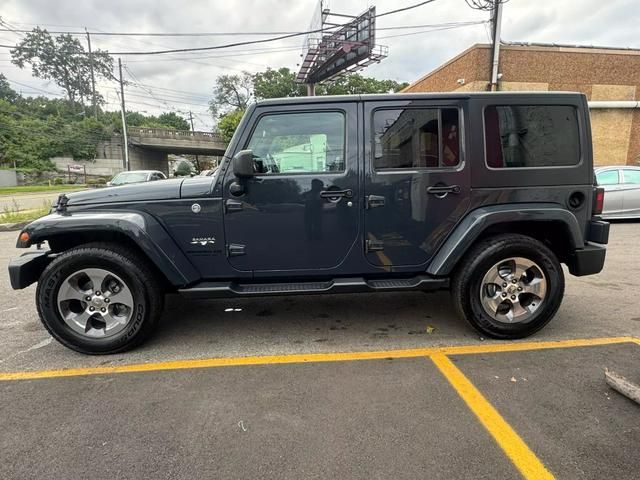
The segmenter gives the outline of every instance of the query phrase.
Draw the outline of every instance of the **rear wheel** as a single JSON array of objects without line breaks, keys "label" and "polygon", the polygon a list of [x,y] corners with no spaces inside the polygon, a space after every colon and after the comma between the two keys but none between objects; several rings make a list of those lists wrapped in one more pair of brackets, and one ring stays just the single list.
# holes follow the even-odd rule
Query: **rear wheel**
[{"label": "rear wheel", "polygon": [[106,244],[89,244],[66,251],[50,263],[41,276],[36,293],[38,311],[45,328],[60,342],[71,349],[88,354],[105,354],[121,352],[134,347],[148,338],[155,330],[162,307],[163,296],[158,282],[152,271],[134,252],[116,245]]},{"label": "rear wheel", "polygon": [[479,243],[462,260],[453,280],[452,291],[455,306],[461,316],[480,332],[490,337],[507,339],[520,338],[533,334],[544,326],[553,318],[561,303],[564,291],[564,276],[561,266],[554,253],[544,244],[532,238],[522,235],[510,234],[491,237]]}]

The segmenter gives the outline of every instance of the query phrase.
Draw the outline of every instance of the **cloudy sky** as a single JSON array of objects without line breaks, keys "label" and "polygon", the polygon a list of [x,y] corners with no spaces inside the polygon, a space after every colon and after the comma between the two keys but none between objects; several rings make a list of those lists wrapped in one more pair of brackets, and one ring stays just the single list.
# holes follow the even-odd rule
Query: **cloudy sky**
[{"label": "cloudy sky", "polygon": [[[104,32],[185,33],[204,32],[217,34],[200,37],[152,37],[92,36],[92,47],[116,52],[149,51],[159,49],[210,46],[269,37],[273,35],[245,35],[249,32],[288,32],[308,30],[313,13],[319,8],[319,0],[193,0],[189,1],[147,0],[2,0],[0,18],[16,30],[28,30],[38,25],[49,30]],[[270,43],[197,53],[147,56],[122,56],[128,79],[145,87],[128,85],[125,94],[128,109],[157,113],[169,110],[194,113],[196,129],[210,129],[213,124],[206,107],[217,75],[284,67],[297,70],[303,43],[302,36]],[[480,22],[488,20],[488,13],[470,9],[463,0],[436,0],[431,4],[378,19],[377,43],[389,46],[389,57],[361,73],[379,78],[411,82],[476,42],[488,42],[488,24],[478,24],[440,30],[429,26],[454,22]],[[546,42],[640,48],[640,37],[637,32],[640,16],[637,0],[511,0],[504,6],[502,39],[509,41]],[[0,69],[16,88],[29,96],[45,92],[49,95],[60,94],[61,90],[53,83],[32,77],[29,68],[21,70],[11,64],[8,49],[0,47]],[[334,0],[324,2],[334,12],[356,14],[375,4],[379,13],[419,3],[419,0]],[[119,109],[115,82],[101,80],[98,87],[112,109]],[[11,31],[0,31],[0,44],[15,44],[22,34]]]}]

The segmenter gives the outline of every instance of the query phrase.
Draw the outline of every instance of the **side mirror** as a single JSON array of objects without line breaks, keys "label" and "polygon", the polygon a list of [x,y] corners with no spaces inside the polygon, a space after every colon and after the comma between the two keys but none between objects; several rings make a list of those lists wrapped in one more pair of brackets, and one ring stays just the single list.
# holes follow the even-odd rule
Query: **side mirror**
[{"label": "side mirror", "polygon": [[240,179],[245,178],[249,178],[254,176],[253,158],[253,154],[251,150],[242,150],[235,155],[233,159],[233,172],[235,176]]}]

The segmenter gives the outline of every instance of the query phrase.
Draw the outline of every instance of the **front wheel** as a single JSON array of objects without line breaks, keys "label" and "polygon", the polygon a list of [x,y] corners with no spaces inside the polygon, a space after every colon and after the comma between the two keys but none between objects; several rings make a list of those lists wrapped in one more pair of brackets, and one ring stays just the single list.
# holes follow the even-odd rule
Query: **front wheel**
[{"label": "front wheel", "polygon": [[89,244],[66,251],[51,262],[41,276],[36,292],[36,303],[42,323],[55,339],[67,347],[85,354],[108,354],[120,352],[130,349],[147,339],[155,330],[162,307],[163,296],[156,277],[146,264],[133,252],[117,245],[105,244]]},{"label": "front wheel", "polygon": [[561,303],[564,292],[564,276],[560,263],[555,255],[547,246],[535,239],[523,235],[509,234],[487,238],[471,249],[462,261],[453,279],[452,292],[455,308],[472,326],[482,333],[493,338],[510,339],[521,338],[531,335],[543,327],[553,318]]}]

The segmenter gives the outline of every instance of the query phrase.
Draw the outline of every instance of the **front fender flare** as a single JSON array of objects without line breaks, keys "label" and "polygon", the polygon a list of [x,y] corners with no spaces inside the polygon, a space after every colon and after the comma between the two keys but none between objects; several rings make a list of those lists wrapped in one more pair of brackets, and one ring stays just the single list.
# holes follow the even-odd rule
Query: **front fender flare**
[{"label": "front fender flare", "polygon": [[25,243],[18,240],[17,248],[25,248],[56,236],[88,232],[115,232],[126,235],[145,253],[154,264],[166,277],[173,286],[181,287],[193,283],[200,279],[200,275],[165,229],[153,216],[142,212],[120,211],[92,211],[94,212],[61,213],[54,213],[41,218],[28,225],[23,231],[29,233],[29,241]]},{"label": "front fender flare", "polygon": [[471,212],[458,224],[438,251],[429,265],[427,273],[436,276],[445,276],[450,274],[460,258],[464,255],[481,234],[490,226],[502,223],[513,222],[559,222],[566,228],[572,249],[579,249],[584,247],[584,239],[576,217],[569,211],[553,203],[543,204],[538,203],[534,204],[519,204],[499,205],[479,208]]}]

